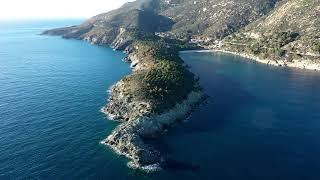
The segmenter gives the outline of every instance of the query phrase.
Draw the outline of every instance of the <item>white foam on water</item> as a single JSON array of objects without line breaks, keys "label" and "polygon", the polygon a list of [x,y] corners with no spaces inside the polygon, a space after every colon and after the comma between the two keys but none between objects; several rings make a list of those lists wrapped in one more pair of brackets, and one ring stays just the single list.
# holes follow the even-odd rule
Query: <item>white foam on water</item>
[{"label": "white foam on water", "polygon": [[160,163],[157,163],[144,166],[141,167],[136,165],[133,161],[131,161],[127,163],[127,166],[132,169],[140,169],[148,173],[156,172],[162,170]]}]

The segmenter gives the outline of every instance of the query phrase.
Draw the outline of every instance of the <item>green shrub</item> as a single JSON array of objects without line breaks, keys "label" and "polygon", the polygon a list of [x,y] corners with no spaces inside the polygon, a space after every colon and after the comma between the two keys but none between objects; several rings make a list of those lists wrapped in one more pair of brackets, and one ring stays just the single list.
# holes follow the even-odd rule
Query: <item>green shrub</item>
[{"label": "green shrub", "polygon": [[259,43],[256,42],[254,43],[250,46],[251,53],[252,52],[255,54],[259,54],[261,51],[261,47]]},{"label": "green shrub", "polygon": [[134,46],[137,46],[138,50],[135,50],[136,55],[143,61],[139,63],[147,64],[146,68],[142,70],[136,71],[125,79],[127,87],[128,94],[134,94],[134,98],[152,103],[154,106],[153,110],[158,112],[170,108],[179,102],[185,99],[186,97],[195,87],[194,75],[185,68],[179,56],[178,52],[185,43],[181,42],[167,41],[163,39],[156,41],[139,41],[135,42]]},{"label": "green shrub", "polygon": [[167,60],[162,60],[155,64],[149,69],[144,73],[141,81],[141,85],[142,91],[146,92],[146,98],[155,100],[163,108],[174,105],[177,102],[185,98],[185,97],[192,89],[194,85],[193,75],[189,72],[179,63]]},{"label": "green shrub", "polygon": [[293,57],[295,57],[291,54],[289,54],[287,60],[289,62],[293,62]]},{"label": "green shrub", "polygon": [[276,38],[275,36],[277,44],[281,47],[289,43],[294,41],[300,36],[299,33],[295,32],[281,32],[277,34],[276,33]]},{"label": "green shrub", "polygon": [[276,56],[280,57],[284,57],[286,53],[286,50],[284,50],[280,48],[275,48],[274,51]]},{"label": "green shrub", "polygon": [[320,53],[320,41],[319,43],[315,43],[313,48],[316,52]]}]

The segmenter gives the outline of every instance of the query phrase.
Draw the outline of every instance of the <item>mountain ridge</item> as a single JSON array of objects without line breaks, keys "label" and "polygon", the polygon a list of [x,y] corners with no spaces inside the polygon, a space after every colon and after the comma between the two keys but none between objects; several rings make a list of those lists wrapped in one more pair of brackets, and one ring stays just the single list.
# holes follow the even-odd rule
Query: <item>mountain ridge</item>
[{"label": "mountain ridge", "polygon": [[138,0],[136,1],[127,3],[118,9],[92,17],[81,25],[72,27],[46,31],[45,34],[57,35],[61,35],[67,38],[85,39],[93,43],[103,45],[111,44],[113,39],[120,33],[120,28],[131,29],[137,29],[149,32],[161,32],[172,38],[184,39],[188,39],[193,35],[205,36],[212,39],[222,38],[232,33],[237,31],[272,10],[278,1],[276,0],[234,0],[230,1],[224,0],[216,0],[212,1],[204,0],[198,0],[194,1],[188,0]]}]

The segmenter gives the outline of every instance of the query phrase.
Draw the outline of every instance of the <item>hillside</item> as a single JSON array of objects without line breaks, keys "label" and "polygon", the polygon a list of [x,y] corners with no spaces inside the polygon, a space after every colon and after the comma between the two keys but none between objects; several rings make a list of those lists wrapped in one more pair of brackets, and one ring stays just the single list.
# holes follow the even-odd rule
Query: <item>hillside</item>
[{"label": "hillside", "polygon": [[111,44],[123,30],[137,29],[148,32],[163,32],[167,36],[182,39],[187,39],[194,35],[202,36],[208,39],[222,38],[236,31],[269,12],[275,5],[278,0],[215,0],[211,1],[207,0],[139,0],[127,3],[120,8],[116,10],[98,15],[90,19],[78,26],[57,29],[44,32],[44,34],[55,35],[61,35],[66,38],[70,38],[83,39],[93,43],[102,45]]},{"label": "hillside", "polygon": [[275,64],[306,68],[317,69],[320,59],[320,0],[291,0],[289,1],[284,1],[276,8],[266,16],[257,20],[243,29],[238,33],[231,35],[223,41],[223,49],[240,53],[245,53],[254,55],[262,59],[269,59],[271,64],[273,60],[277,62]]},{"label": "hillside", "polygon": [[155,3],[153,3],[157,1],[139,0],[138,1],[127,3],[120,8],[112,11],[95,16],[86,21],[80,25],[69,27],[61,28],[50,30],[43,32],[43,34],[52,35],[60,35],[65,38],[69,38],[82,39],[98,45],[106,45],[111,44],[122,31],[123,30],[138,29],[142,31],[147,32],[166,31],[170,29],[173,22],[169,18],[159,15],[156,13],[159,6]]},{"label": "hillside", "polygon": [[211,38],[222,38],[236,31],[269,12],[275,5],[277,1],[275,0],[205,0],[171,0],[169,4],[171,5],[170,8],[166,8],[161,14],[171,19],[175,22],[169,33],[171,33],[180,38],[196,35],[205,36]]}]

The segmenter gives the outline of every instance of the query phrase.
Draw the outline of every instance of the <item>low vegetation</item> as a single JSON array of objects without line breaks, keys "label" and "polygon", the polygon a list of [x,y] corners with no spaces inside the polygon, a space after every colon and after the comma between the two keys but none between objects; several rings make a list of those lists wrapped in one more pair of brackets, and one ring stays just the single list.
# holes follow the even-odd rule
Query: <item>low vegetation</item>
[{"label": "low vegetation", "polygon": [[242,33],[235,34],[225,39],[225,46],[230,49],[234,51],[239,51],[263,57],[263,58],[276,59],[287,57],[289,57],[289,53],[293,53],[294,49],[289,44],[293,42],[299,40],[300,35],[297,32],[286,31],[282,32],[274,33],[270,35],[262,35],[258,38],[252,38],[246,34]]},{"label": "low vegetation", "polygon": [[318,16],[319,2],[311,0],[292,0],[288,1],[281,1],[270,13],[247,26],[239,32],[232,35],[225,39],[225,48],[231,51],[238,52],[242,52],[276,61],[279,60],[291,61],[296,60],[303,61],[308,60],[316,63],[319,62],[320,47],[319,20]]},{"label": "low vegetation", "polygon": [[318,43],[315,43],[313,47],[314,51],[320,54],[320,42],[316,42]]},{"label": "low vegetation", "polygon": [[125,90],[127,95],[131,95],[136,100],[151,102],[154,111],[162,111],[171,108],[177,103],[185,99],[190,92],[196,88],[195,85],[194,75],[188,71],[179,56],[179,50],[192,49],[198,48],[194,45],[190,45],[189,43],[180,41],[160,38],[145,34],[142,32],[134,31],[135,38],[137,38],[132,46],[134,47],[134,53],[139,59],[141,64],[145,65],[143,69],[134,72],[130,75],[123,79],[126,84],[126,88]]}]

